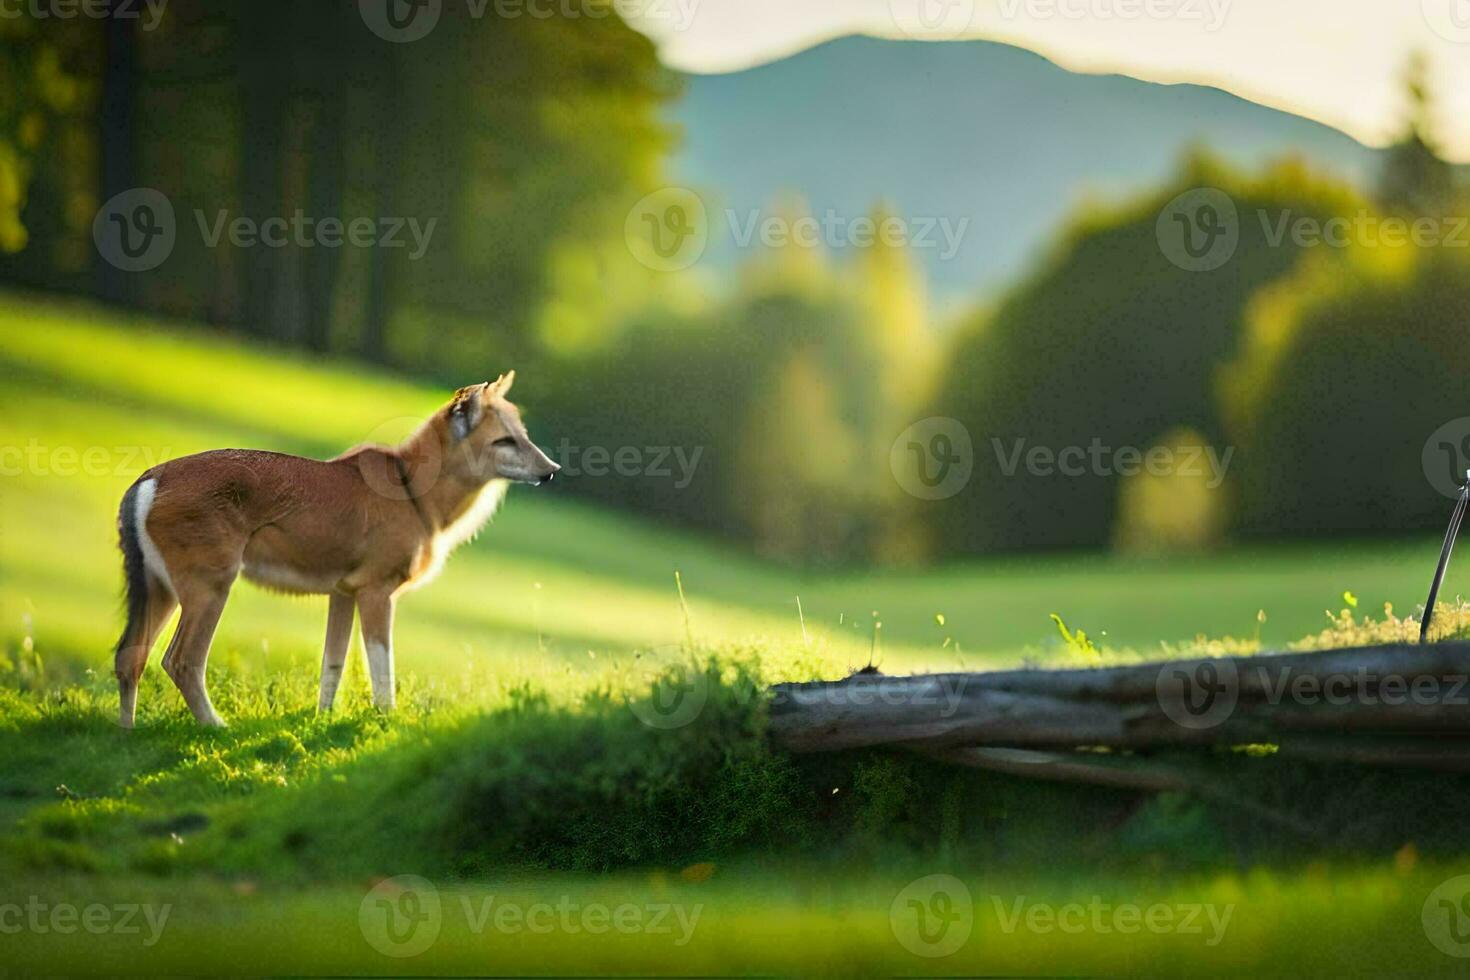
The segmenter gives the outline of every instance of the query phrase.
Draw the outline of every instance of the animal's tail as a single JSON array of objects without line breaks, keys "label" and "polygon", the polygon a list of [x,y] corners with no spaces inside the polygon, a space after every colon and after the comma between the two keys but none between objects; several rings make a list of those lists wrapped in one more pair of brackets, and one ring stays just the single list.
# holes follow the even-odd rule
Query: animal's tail
[{"label": "animal's tail", "polygon": [[137,638],[146,628],[148,597],[147,572],[137,524],[137,497],[141,480],[129,487],[122,499],[117,522],[120,548],[123,556],[126,623],[114,651],[120,658],[126,649],[138,642]]}]

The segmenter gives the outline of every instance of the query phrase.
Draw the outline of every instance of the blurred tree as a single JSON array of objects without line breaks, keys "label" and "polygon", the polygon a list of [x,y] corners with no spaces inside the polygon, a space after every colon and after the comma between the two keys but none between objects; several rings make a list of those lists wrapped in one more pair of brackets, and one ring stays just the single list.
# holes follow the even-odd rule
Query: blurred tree
[{"label": "blurred tree", "polygon": [[875,231],[872,243],[857,249],[855,272],[875,350],[885,365],[881,383],[893,387],[889,394],[896,403],[906,397],[912,398],[927,376],[934,350],[934,336],[930,326],[924,277],[914,261],[904,240],[907,226],[905,219],[888,205],[879,203],[867,217]]},{"label": "blurred tree", "polygon": [[[651,42],[618,19],[610,0],[592,0],[607,17],[512,17],[489,23],[445,18],[430,36],[412,45],[413,57],[401,63],[403,113],[394,123],[402,128],[391,151],[397,176],[393,205],[404,214],[439,219],[432,248],[416,263],[394,255],[399,304],[405,311],[445,326],[453,344],[425,329],[392,350],[407,365],[446,374],[474,358],[483,363],[532,351],[538,312],[550,297],[552,255],[595,256],[601,243],[621,234],[628,208],[658,183],[662,159],[673,137],[659,120],[660,106],[678,92],[674,77],[660,67]],[[608,270],[594,266],[586,271],[601,279]],[[583,292],[583,303],[599,299]]]},{"label": "blurred tree", "polygon": [[[127,0],[108,0],[109,17],[100,25],[103,36],[100,96],[97,112],[98,168],[99,173],[97,203],[101,203],[137,185],[135,141],[137,137],[135,114],[137,104],[138,64],[137,20],[122,14],[135,7]],[[125,306],[134,305],[133,277],[105,262],[94,263],[97,296],[105,302]]]},{"label": "blurred tree", "polygon": [[1438,155],[1433,137],[1434,125],[1433,97],[1428,82],[1429,61],[1420,51],[1411,57],[1405,76],[1405,86],[1408,105],[1406,134],[1387,150],[1377,190],[1378,202],[1388,211],[1406,214],[1444,216],[1449,214],[1455,192],[1454,169]]},{"label": "blurred tree", "polygon": [[44,289],[83,289],[95,189],[89,181],[97,147],[89,126],[97,97],[100,36],[95,31],[75,29],[74,22],[35,16],[32,10],[19,8],[0,18],[0,277]]},{"label": "blurred tree", "polygon": [[[1218,446],[1224,434],[1215,393],[1215,372],[1236,353],[1244,307],[1258,288],[1290,272],[1301,250],[1292,232],[1300,223],[1358,211],[1359,202],[1348,189],[1315,179],[1298,163],[1286,162],[1250,180],[1199,152],[1167,188],[1115,211],[1092,210],[1077,217],[1040,268],[1006,297],[992,317],[975,320],[957,336],[939,396],[924,414],[954,417],[967,426],[975,447],[974,473],[963,493],[925,508],[937,536],[953,552],[1107,546],[1118,510],[1119,481],[1110,455],[1122,446],[1142,451],[1176,426],[1187,426]],[[1169,204],[1200,188],[1213,189],[1211,209],[1229,207],[1235,215],[1220,217],[1239,237],[1215,267],[1195,272],[1184,255],[1169,252]],[[1075,476],[1026,462],[1032,450],[1056,455],[1071,446],[1083,450],[1089,461]]]},{"label": "blurred tree", "polygon": [[1234,455],[1225,459],[1200,451],[1209,445],[1200,433],[1185,427],[1167,431],[1155,445],[1145,448],[1141,455],[1145,461],[1158,451],[1169,463],[1150,472],[1146,461],[1122,477],[1119,493],[1118,514],[1113,534],[1114,547],[1121,552],[1143,554],[1200,552],[1218,544],[1227,530],[1232,513],[1228,501],[1229,489],[1222,479]]},{"label": "blurred tree", "polygon": [[880,202],[868,215],[875,231],[872,244],[858,250],[854,271],[870,345],[879,366],[871,400],[859,422],[865,439],[860,444],[865,474],[884,474],[874,485],[869,509],[879,522],[871,549],[875,556],[893,564],[926,559],[933,548],[923,516],[927,502],[908,496],[894,479],[887,479],[889,450],[894,439],[913,421],[914,413],[932,400],[936,369],[937,335],[930,322],[924,278],[906,243],[908,222],[890,206]]},{"label": "blurred tree", "polygon": [[1247,348],[1225,379],[1232,439],[1240,446],[1240,527],[1245,533],[1357,534],[1441,527],[1450,505],[1443,492],[1452,492],[1470,463],[1470,422],[1465,421],[1464,379],[1470,372],[1463,325],[1470,320],[1470,262],[1463,250],[1406,246],[1394,249],[1358,247],[1340,255],[1319,255],[1265,293],[1251,310]]},{"label": "blurred tree", "polygon": [[[579,493],[738,538],[763,553],[792,563],[830,563],[892,556],[900,500],[887,465],[891,420],[901,415],[892,401],[907,360],[924,345],[893,342],[892,335],[923,328],[914,310],[918,286],[905,278],[906,257],[859,255],[851,269],[835,265],[823,243],[788,240],[757,252],[742,266],[737,294],[715,308],[682,317],[650,312],[636,317],[607,343],[567,354],[550,376],[561,380],[549,401],[581,447],[663,447],[700,460],[691,480],[682,486],[673,474],[607,472],[574,481]],[[763,214],[791,227],[808,215],[801,202],[787,200]],[[872,262],[885,269],[886,286],[863,282]],[[879,309],[894,311],[895,320],[876,322]]]},{"label": "blurred tree", "polygon": [[[157,25],[119,18],[0,18],[0,249],[17,254],[0,261],[0,277],[96,294],[110,301],[225,324],[280,342],[314,350],[345,349],[460,381],[467,363],[483,374],[518,353],[534,355],[538,336],[532,325],[557,284],[547,273],[551,254],[586,255],[583,243],[612,241],[630,204],[653,187],[670,136],[658,113],[677,88],[647,39],[622,22],[611,0],[593,0],[575,16],[444,16],[428,36],[407,45],[387,42],[368,29],[354,1],[171,0]],[[124,273],[98,264],[91,282],[90,224],[100,200],[135,186],[155,187],[173,203],[180,235],[166,263],[146,273]],[[323,244],[322,220],[373,222],[375,248]],[[289,222],[285,245],[231,244],[232,223]],[[403,223],[409,219],[431,234],[420,257]],[[596,293],[583,289],[576,302],[596,304]]]},{"label": "blurred tree", "polygon": [[758,550],[771,557],[794,562],[819,563],[862,557],[865,545],[861,536],[867,490],[853,467],[864,451],[850,425],[841,416],[837,397],[814,349],[793,353],[752,396],[743,431],[737,436],[738,511]]},{"label": "blurred tree", "polygon": [[[1311,255],[1293,274],[1262,290],[1249,307],[1241,356],[1222,373],[1220,392],[1232,441],[1241,448],[1238,526],[1243,533],[1391,532],[1440,526],[1444,518],[1444,491],[1458,483],[1470,461],[1470,426],[1454,422],[1463,416],[1463,380],[1470,367],[1462,341],[1462,325],[1470,315],[1470,260],[1466,259],[1453,169],[1435,153],[1427,60],[1416,54],[1406,72],[1409,107],[1406,137],[1390,149],[1377,193],[1384,210],[1365,214],[1368,233],[1345,248]],[[1419,243],[1409,229],[1426,226],[1435,237]]]}]

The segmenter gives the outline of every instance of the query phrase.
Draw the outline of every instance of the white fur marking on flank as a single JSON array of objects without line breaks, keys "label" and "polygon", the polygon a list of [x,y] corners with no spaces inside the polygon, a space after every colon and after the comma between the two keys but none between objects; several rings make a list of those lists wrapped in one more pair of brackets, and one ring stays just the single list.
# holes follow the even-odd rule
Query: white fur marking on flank
[{"label": "white fur marking on flank", "polygon": [[176,594],[172,581],[160,552],[148,534],[146,521],[156,496],[157,484],[156,478],[150,478],[139,485],[135,501],[134,525],[147,570],[167,587],[170,592]]}]

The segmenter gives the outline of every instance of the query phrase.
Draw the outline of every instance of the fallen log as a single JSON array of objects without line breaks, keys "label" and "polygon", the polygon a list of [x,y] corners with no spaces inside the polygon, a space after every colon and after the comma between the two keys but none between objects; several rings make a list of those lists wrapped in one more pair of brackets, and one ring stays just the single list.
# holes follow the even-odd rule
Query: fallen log
[{"label": "fallen log", "polygon": [[[932,751],[971,747],[1065,750],[1100,747],[1125,750],[1273,743],[1302,757],[1470,770],[1470,643],[1443,643],[1423,646],[1396,645],[1304,653],[1186,659],[1093,669],[1000,671],[891,677],[879,674],[857,674],[839,681],[776,685],[770,706],[770,733],[776,744],[791,752],[819,752],[885,745]],[[1435,744],[1384,742],[1385,737],[1453,739]]]}]

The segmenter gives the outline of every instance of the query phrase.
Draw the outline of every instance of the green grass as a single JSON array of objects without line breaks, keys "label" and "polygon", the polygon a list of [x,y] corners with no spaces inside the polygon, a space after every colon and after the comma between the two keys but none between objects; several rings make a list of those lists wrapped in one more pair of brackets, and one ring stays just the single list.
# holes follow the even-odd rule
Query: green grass
[{"label": "green grass", "polygon": [[[1051,612],[1113,647],[1150,650],[1201,635],[1255,636],[1259,609],[1268,618],[1259,633],[1266,643],[1283,643],[1325,626],[1322,612],[1352,588],[1369,605],[1391,601],[1402,612],[1421,602],[1437,545],[1429,539],[1371,544],[1352,542],[1254,549],[1198,560],[1132,561],[1091,555],[989,560],[936,571],[856,573],[810,577],[750,560],[734,549],[580,505],[557,485],[541,489],[514,488],[502,513],[479,540],[453,558],[440,581],[403,601],[398,655],[406,670],[429,676],[457,676],[466,657],[486,657],[517,671],[599,669],[588,651],[599,657],[633,650],[671,650],[684,640],[672,573],[682,571],[697,638],[703,641],[802,639],[796,610],[799,595],[810,638],[823,642],[836,667],[866,663],[875,621],[882,622],[879,655],[888,670],[1012,663],[1028,655],[1043,660],[1058,649]],[[403,431],[447,396],[357,368],[254,353],[179,331],[132,323],[128,329],[90,308],[58,308],[9,298],[0,314],[0,444],[26,454],[0,460],[0,639],[12,645],[27,633],[54,666],[104,666],[118,627],[116,608],[120,576],[113,521],[122,492],[148,462],[224,445],[332,455],[376,433],[380,439]],[[316,659],[325,605],[318,599],[288,599],[240,586],[222,622],[213,665],[306,669]],[[521,378],[517,396],[529,407],[534,435],[554,444],[560,433],[535,432],[536,378]],[[1470,570],[1454,568],[1445,590],[1452,595]]]},{"label": "green grass", "polygon": [[[1069,661],[1049,614],[1057,611],[1116,657],[1147,655],[1206,634],[1281,644],[1325,628],[1345,589],[1406,614],[1420,601],[1438,544],[1430,540],[1258,548],[1203,559],[1148,562],[1086,555],[985,561],[931,571],[806,575],[758,562],[733,548],[585,506],[560,487],[515,491],[487,533],[452,559],[440,581],[404,600],[398,626],[402,709],[389,719],[370,709],[356,649],[337,714],[319,718],[312,709],[325,605],[237,586],[211,656],[211,687],[231,729],[198,730],[154,661],[145,678],[136,732],[115,729],[110,650],[118,629],[120,568],[113,525],[118,498],[148,461],[231,444],[329,456],[365,438],[397,436],[447,395],[352,365],[242,349],[202,333],[9,295],[0,315],[0,523],[0,930],[8,903],[172,905],[163,937],[27,929],[0,933],[4,964],[27,972],[172,973],[923,974],[1285,971],[1448,972],[1458,964],[1430,943],[1419,916],[1437,884],[1467,871],[1453,828],[1466,787],[1424,779],[1385,786],[1324,771],[1271,805],[1320,822],[1323,840],[1290,839],[1242,814],[1174,798],[1045,786],[875,754],[794,761],[772,753],[761,736],[761,687],[773,680],[839,676],[876,654],[886,671]],[[1103,903],[1233,906],[1223,939],[1183,932],[1004,929],[1014,904],[1053,906]],[[700,917],[690,933],[497,930],[469,914],[489,898],[523,911],[538,904],[672,906]],[[398,874],[424,875],[439,889],[442,935],[419,957],[397,960],[372,947],[373,885]],[[938,872],[958,877],[974,900],[973,935],[953,956],[931,959],[909,951],[908,883]],[[671,666],[689,662],[674,570],[682,574],[710,701],[695,723],[672,731],[646,727],[633,710]],[[536,378],[517,383],[534,432],[551,445],[562,433],[536,432]]]}]

